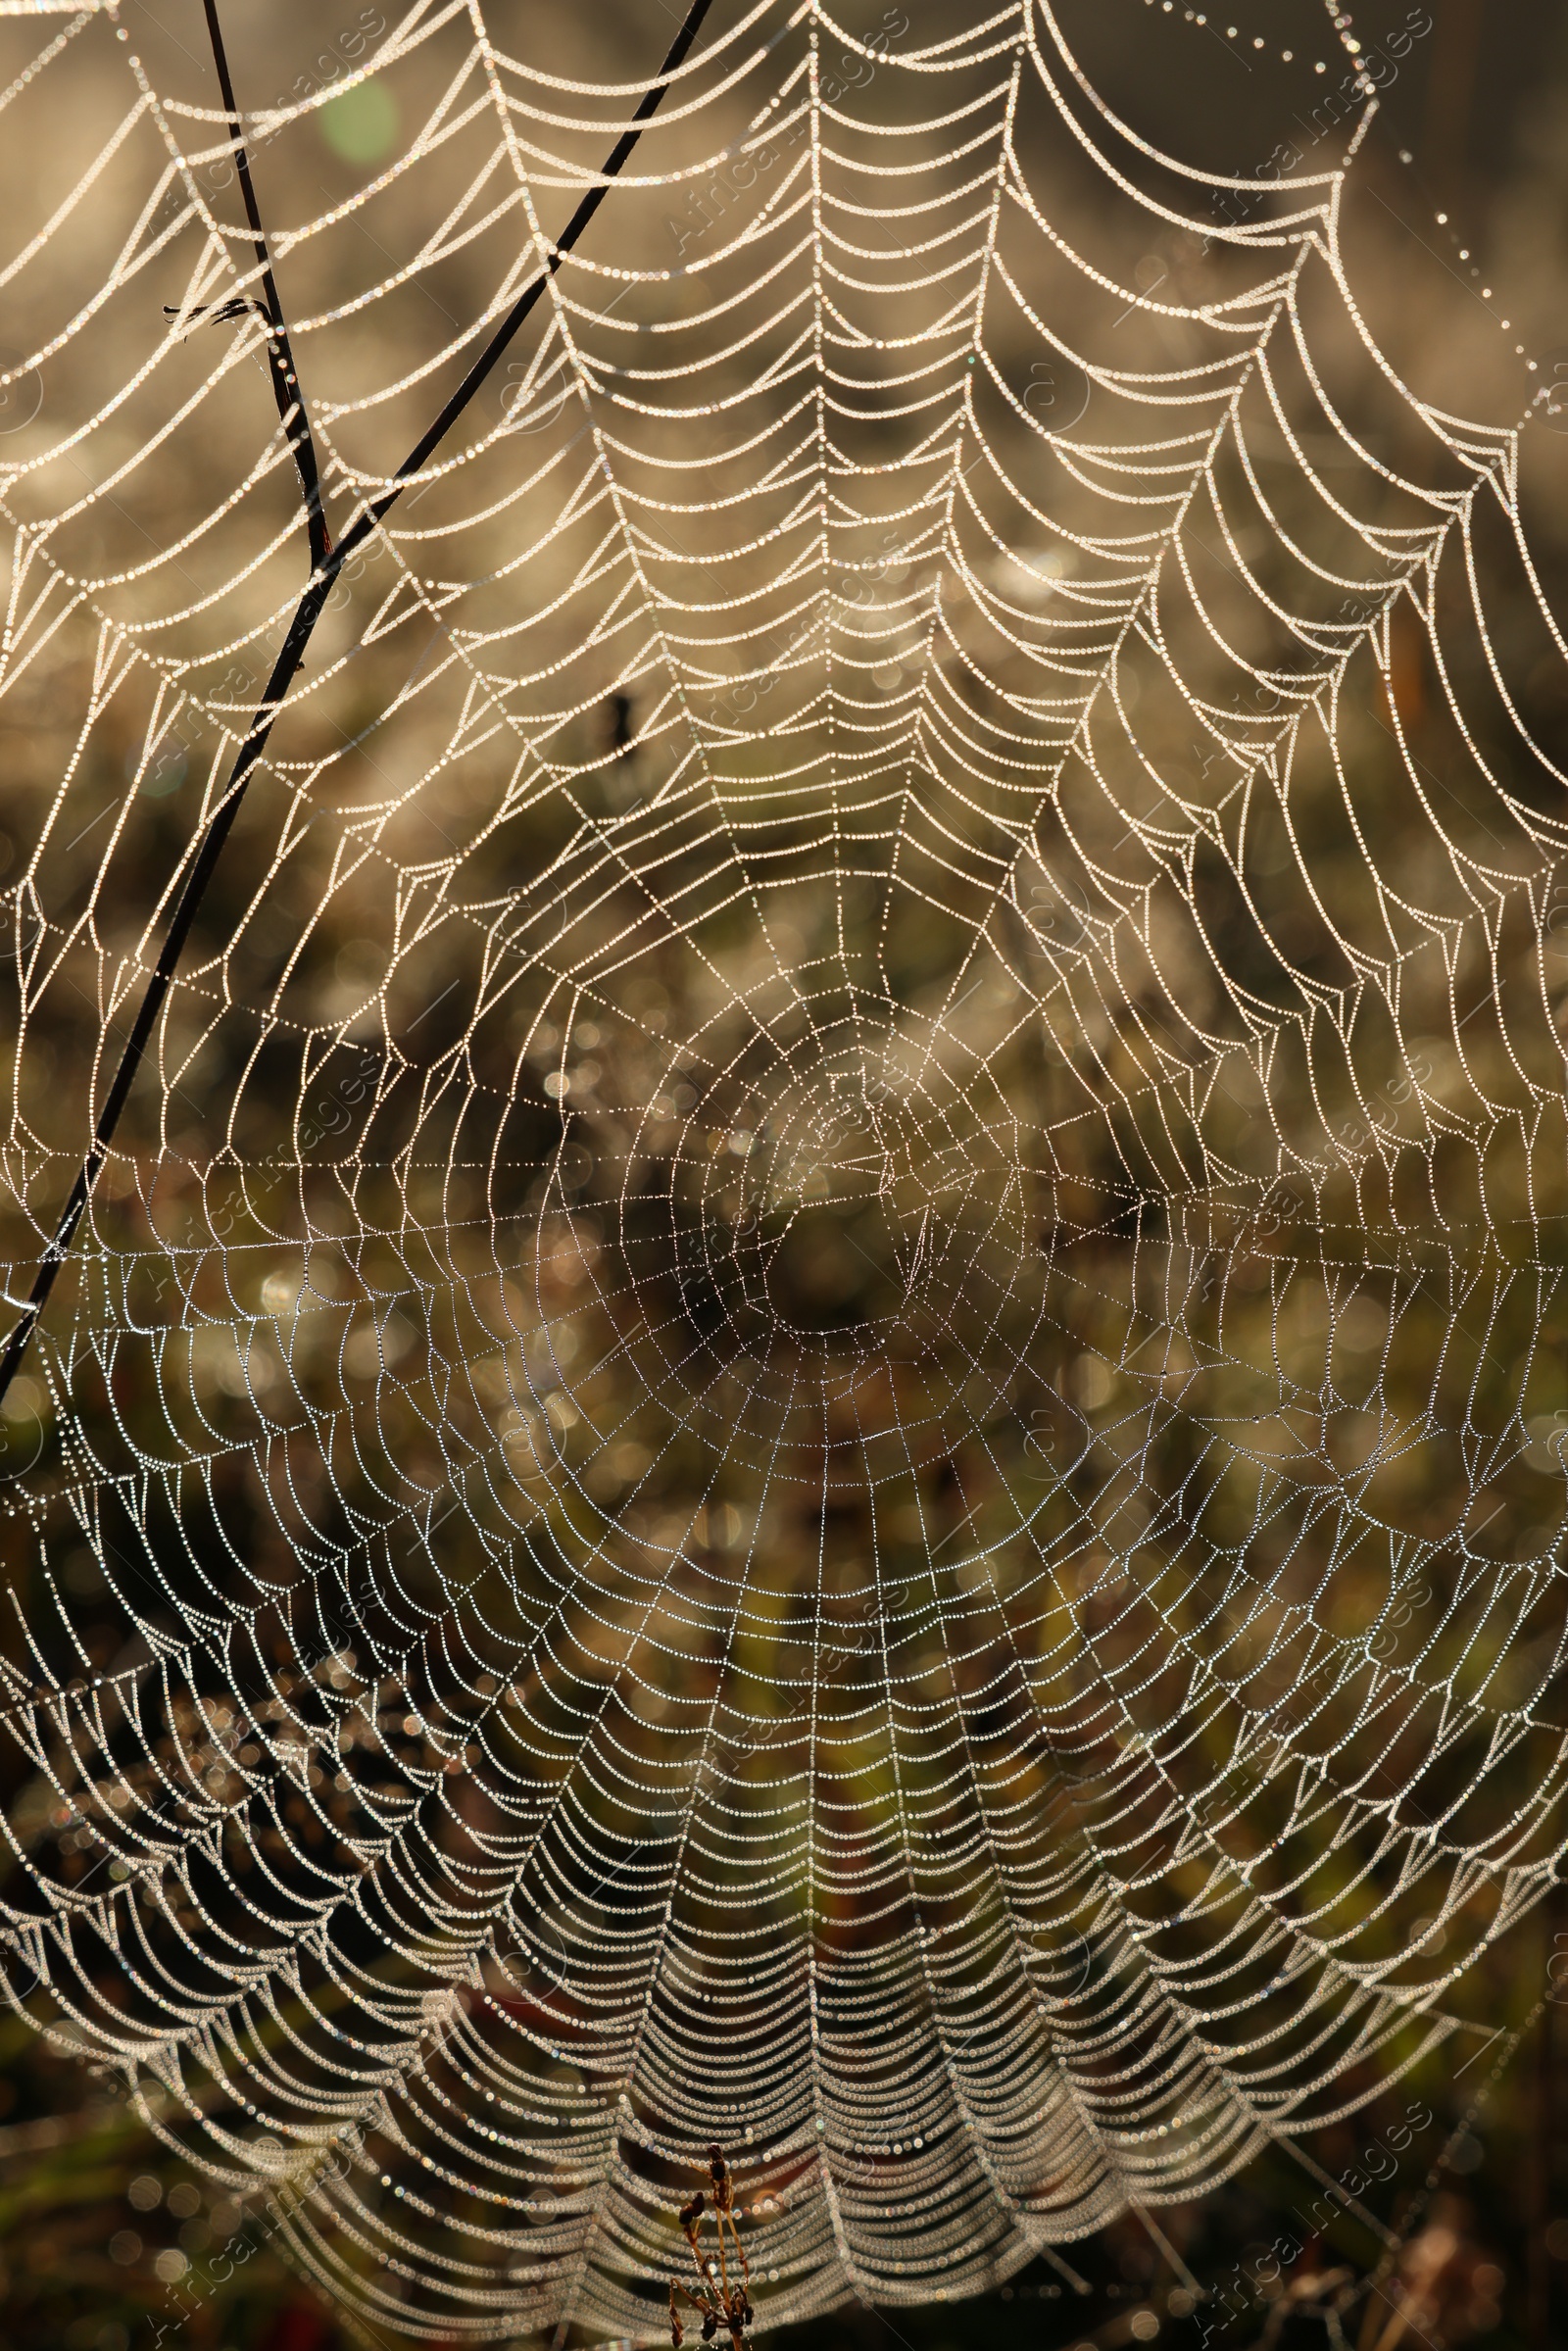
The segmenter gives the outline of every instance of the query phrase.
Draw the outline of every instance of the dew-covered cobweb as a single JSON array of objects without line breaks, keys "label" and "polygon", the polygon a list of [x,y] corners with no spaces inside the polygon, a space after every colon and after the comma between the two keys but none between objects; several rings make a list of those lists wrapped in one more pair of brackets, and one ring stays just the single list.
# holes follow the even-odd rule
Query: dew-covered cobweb
[{"label": "dew-covered cobweb", "polygon": [[[736,2166],[760,2319],[972,2292],[1132,2208],[1154,2213],[1363,2099],[1443,2035],[1469,1964],[1543,1891],[1561,1849],[1563,1579],[1566,779],[1532,710],[1565,651],[1523,526],[1519,428],[1469,423],[1401,382],[1358,295],[1343,220],[1372,100],[1342,27],[1302,104],[1352,79],[1355,105],[1265,189],[1162,152],[1105,99],[1076,40],[1154,41],[1157,12],[725,2],[712,9],[599,211],[487,380],[341,572],[217,861],[58,1277],[10,1381],[0,1491],[23,1615],[8,1646],[6,1727],[27,1765],[1,1899],[12,1999],[114,2072],[215,2179],[307,2190],[286,2226],[296,2258],[377,2327],[467,2341],[571,2323],[595,2336],[659,2332],[679,2201],[720,2141]],[[259,262],[200,14],[3,11],[6,906],[16,1045],[2,1159],[8,1328],[22,1315],[311,564],[294,427],[277,416]],[[334,534],[370,505],[522,291],[658,73],[674,16],[421,4],[358,14],[300,75],[230,24],[241,122]],[[89,1599],[124,1626],[107,1654],[78,1633]]]}]

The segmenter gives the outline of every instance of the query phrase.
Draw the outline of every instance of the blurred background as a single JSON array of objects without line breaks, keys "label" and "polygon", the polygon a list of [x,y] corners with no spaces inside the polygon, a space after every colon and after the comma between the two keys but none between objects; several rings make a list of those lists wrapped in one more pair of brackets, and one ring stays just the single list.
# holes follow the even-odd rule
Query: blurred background
[{"label": "blurred background", "polygon": [[[1131,2220],[1070,2250],[1077,2281],[1039,2262],[999,2292],[927,2312],[852,2310],[777,2335],[781,2351],[828,2351],[836,2345],[960,2351],[972,2345],[1227,2345],[1329,2343],[1368,2351],[1484,2342],[1505,2351],[1543,2351],[1568,2339],[1568,1904],[1544,1905],[1480,1962],[1467,2012],[1492,2028],[1457,2041],[1354,2117],[1319,2132],[1302,2166],[1275,2156],[1195,2205],[1160,2210],[1154,2233]],[[1394,60],[1351,207],[1357,287],[1385,346],[1417,384],[1450,410],[1509,420],[1523,406],[1494,326],[1503,303],[1527,350],[1568,374],[1568,22],[1550,0],[1434,0],[1420,10],[1378,3],[1352,17],[1365,49]],[[208,2351],[311,2351],[375,2337],[342,2325],[280,2260],[265,2227],[197,2179],[101,2076],[65,2059],[15,2017],[0,2025],[0,2252],[5,2340],[39,2351],[128,2351],[175,2341]],[[1086,58],[1102,89],[1154,139],[1218,171],[1250,171],[1256,80],[1273,70],[1200,34],[1156,48],[1139,40],[1139,12],[1119,10],[1082,26]],[[241,92],[279,96],[334,48],[331,9],[248,4],[231,9],[230,39]],[[316,131],[322,183],[360,172],[397,139],[397,99],[392,93]],[[644,57],[648,10],[594,0],[558,20],[562,58]],[[1559,613],[1568,577],[1568,509],[1561,448],[1547,445],[1537,465],[1536,550]],[[72,1602],[93,1656],[117,1656],[124,1634],[104,1588],[85,1570]],[[126,10],[138,39],[189,50],[201,77],[198,10]],[[1289,38],[1327,40],[1322,12],[1252,0],[1270,54]],[[1568,693],[1543,684],[1540,720],[1564,750]],[[150,867],[172,820],[173,785],[147,807]],[[1303,2225],[1327,2180],[1341,2186],[1333,2218]],[[181,2298],[180,2281],[199,2259],[210,2284],[198,2303]],[[12,741],[11,754],[46,775],[50,757]],[[340,984],[354,988],[353,939],[338,948]],[[1470,282],[1481,270],[1496,296],[1483,313]],[[1302,122],[1302,149],[1317,166],[1320,136]]]}]

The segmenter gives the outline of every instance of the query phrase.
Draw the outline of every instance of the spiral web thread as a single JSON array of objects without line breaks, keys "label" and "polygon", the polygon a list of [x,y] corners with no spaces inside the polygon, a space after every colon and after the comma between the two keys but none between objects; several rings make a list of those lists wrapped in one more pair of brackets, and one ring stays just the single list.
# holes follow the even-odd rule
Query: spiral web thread
[{"label": "spiral web thread", "polygon": [[[1549,1882],[1562,1844],[1564,980],[1554,942],[1565,781],[1531,715],[1564,650],[1520,519],[1521,431],[1465,423],[1398,381],[1352,297],[1341,220],[1371,84],[1323,164],[1259,193],[1157,153],[1095,93],[1069,15],[904,8],[854,20],[764,4],[716,17],[512,360],[341,584],[268,748],[81,1231],[6,1407],[4,1494],[21,1617],[5,1720],[25,1766],[4,1890],[10,1993],[40,2026],[123,2074],[157,2127],[233,2190],[288,2190],[294,2255],[373,2328],[468,2340],[572,2323],[590,2335],[657,2333],[682,2199],[716,2137],[734,2160],[760,2318],[971,2292],[1120,2213],[1196,2196],[1266,2146],[1350,2109],[1452,2029],[1467,1968]],[[259,281],[200,61],[110,10],[6,10],[8,151],[51,166],[7,187],[6,708],[18,1048],[4,1157],[9,1298],[25,1298],[178,886],[299,591],[306,528],[257,318],[195,320]],[[543,69],[508,11],[473,4],[375,24],[302,97],[241,107],[335,531],[371,497],[543,254],[644,85]],[[403,124],[387,154],[345,168],[342,150],[389,94]],[[1178,38],[1123,0],[1116,38]]]}]

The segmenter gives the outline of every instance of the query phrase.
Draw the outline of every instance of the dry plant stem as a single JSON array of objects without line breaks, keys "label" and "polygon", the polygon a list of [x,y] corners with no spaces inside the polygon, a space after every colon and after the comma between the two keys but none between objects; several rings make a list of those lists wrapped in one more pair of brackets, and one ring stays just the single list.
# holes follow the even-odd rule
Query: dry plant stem
[{"label": "dry plant stem", "polygon": [[[669,2281],[669,2322],[673,2351],[680,2351],[685,2336],[677,2308],[677,2293],[701,2316],[703,2342],[711,2342],[721,2323],[729,2334],[734,2351],[746,2351],[746,2330],[754,2319],[749,2294],[749,2267],[734,2219],[732,2182],[719,2148],[710,2149],[710,2170],[717,2247],[718,2279],[715,2285],[712,2260],[705,2260],[699,2235],[705,2197],[700,2190],[676,2217],[686,2237],[698,2278],[696,2293],[672,2278]],[[725,2254],[724,2229],[726,2219],[744,2281],[741,2286],[731,2286]]]},{"label": "dry plant stem", "polygon": [[725,2253],[723,2208],[715,2192],[715,2229],[720,2278],[723,2304],[726,2314],[730,2306],[731,2291]]},{"label": "dry plant stem", "polygon": [[93,1133],[93,1140],[42,1258],[22,1314],[0,1357],[0,1401],[11,1386],[85,1210],[200,906],[283,701],[295,677],[340,569],[380,523],[404,489],[470,403],[593,217],[662,100],[668,77],[685,59],[711,2],[694,0],[659,73],[571,220],[472,367],[393,476],[389,488],[364,508],[335,549],[327,541],[314,448],[296,383],[249,170],[239,138],[233,99],[213,0],[205,0],[251,228],[261,261],[273,322],[269,349],[287,367],[289,405],[285,425],[307,494],[314,569],[240,746],[225,788],[199,841]]},{"label": "dry plant stem", "polygon": [[724,2229],[727,2223],[745,2287],[750,2288],[749,2267],[734,2219],[732,2181],[718,2150],[714,2148],[712,2156],[715,2219],[721,2274],[727,2298],[730,2292],[724,2250]]}]

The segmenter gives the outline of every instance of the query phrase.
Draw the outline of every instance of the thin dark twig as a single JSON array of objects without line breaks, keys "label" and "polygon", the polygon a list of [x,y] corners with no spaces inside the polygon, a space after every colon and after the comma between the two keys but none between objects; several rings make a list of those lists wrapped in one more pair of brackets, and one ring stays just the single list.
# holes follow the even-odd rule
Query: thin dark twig
[{"label": "thin dark twig", "polygon": [[711,0],[695,0],[656,79],[640,102],[627,128],[601,169],[600,183],[586,193],[560,239],[553,246],[542,270],[519,297],[465,378],[392,477],[392,486],[359,515],[338,552],[339,563],[369,535],[474,397],[593,217],[638,142],[642,127],[661,103],[667,77],[678,67],[694,40]]},{"label": "thin dark twig", "polygon": [[[477,393],[595,214],[698,34],[711,0],[694,0],[657,76],[539,271],[513,306],[468,372],[392,477],[389,488],[364,508],[342,539],[319,559],[315,556],[316,532],[326,528],[318,491],[312,521],[313,571],[239,749],[225,788],[202,835],[95,1128],[92,1142],[39,1266],[25,1305],[0,1358],[0,1400],[9,1390],[86,1207],[201,903],[280,709],[342,566],[366,541]],[[286,355],[286,339],[243,146],[236,144],[247,210],[263,263],[278,350]],[[237,137],[232,95],[216,26],[215,0],[206,0],[224,99]],[[291,439],[297,465],[304,449],[314,468],[315,453],[307,422],[300,440]],[[304,420],[304,407],[291,380],[291,409]]]},{"label": "thin dark twig", "polygon": [[240,187],[263,285],[265,305],[246,306],[261,309],[268,325],[268,356],[276,406],[300,477],[305,499],[313,572],[326,563],[332,548],[322,502],[316,447],[296,369],[250,169],[215,0],[204,0],[205,14]]}]

